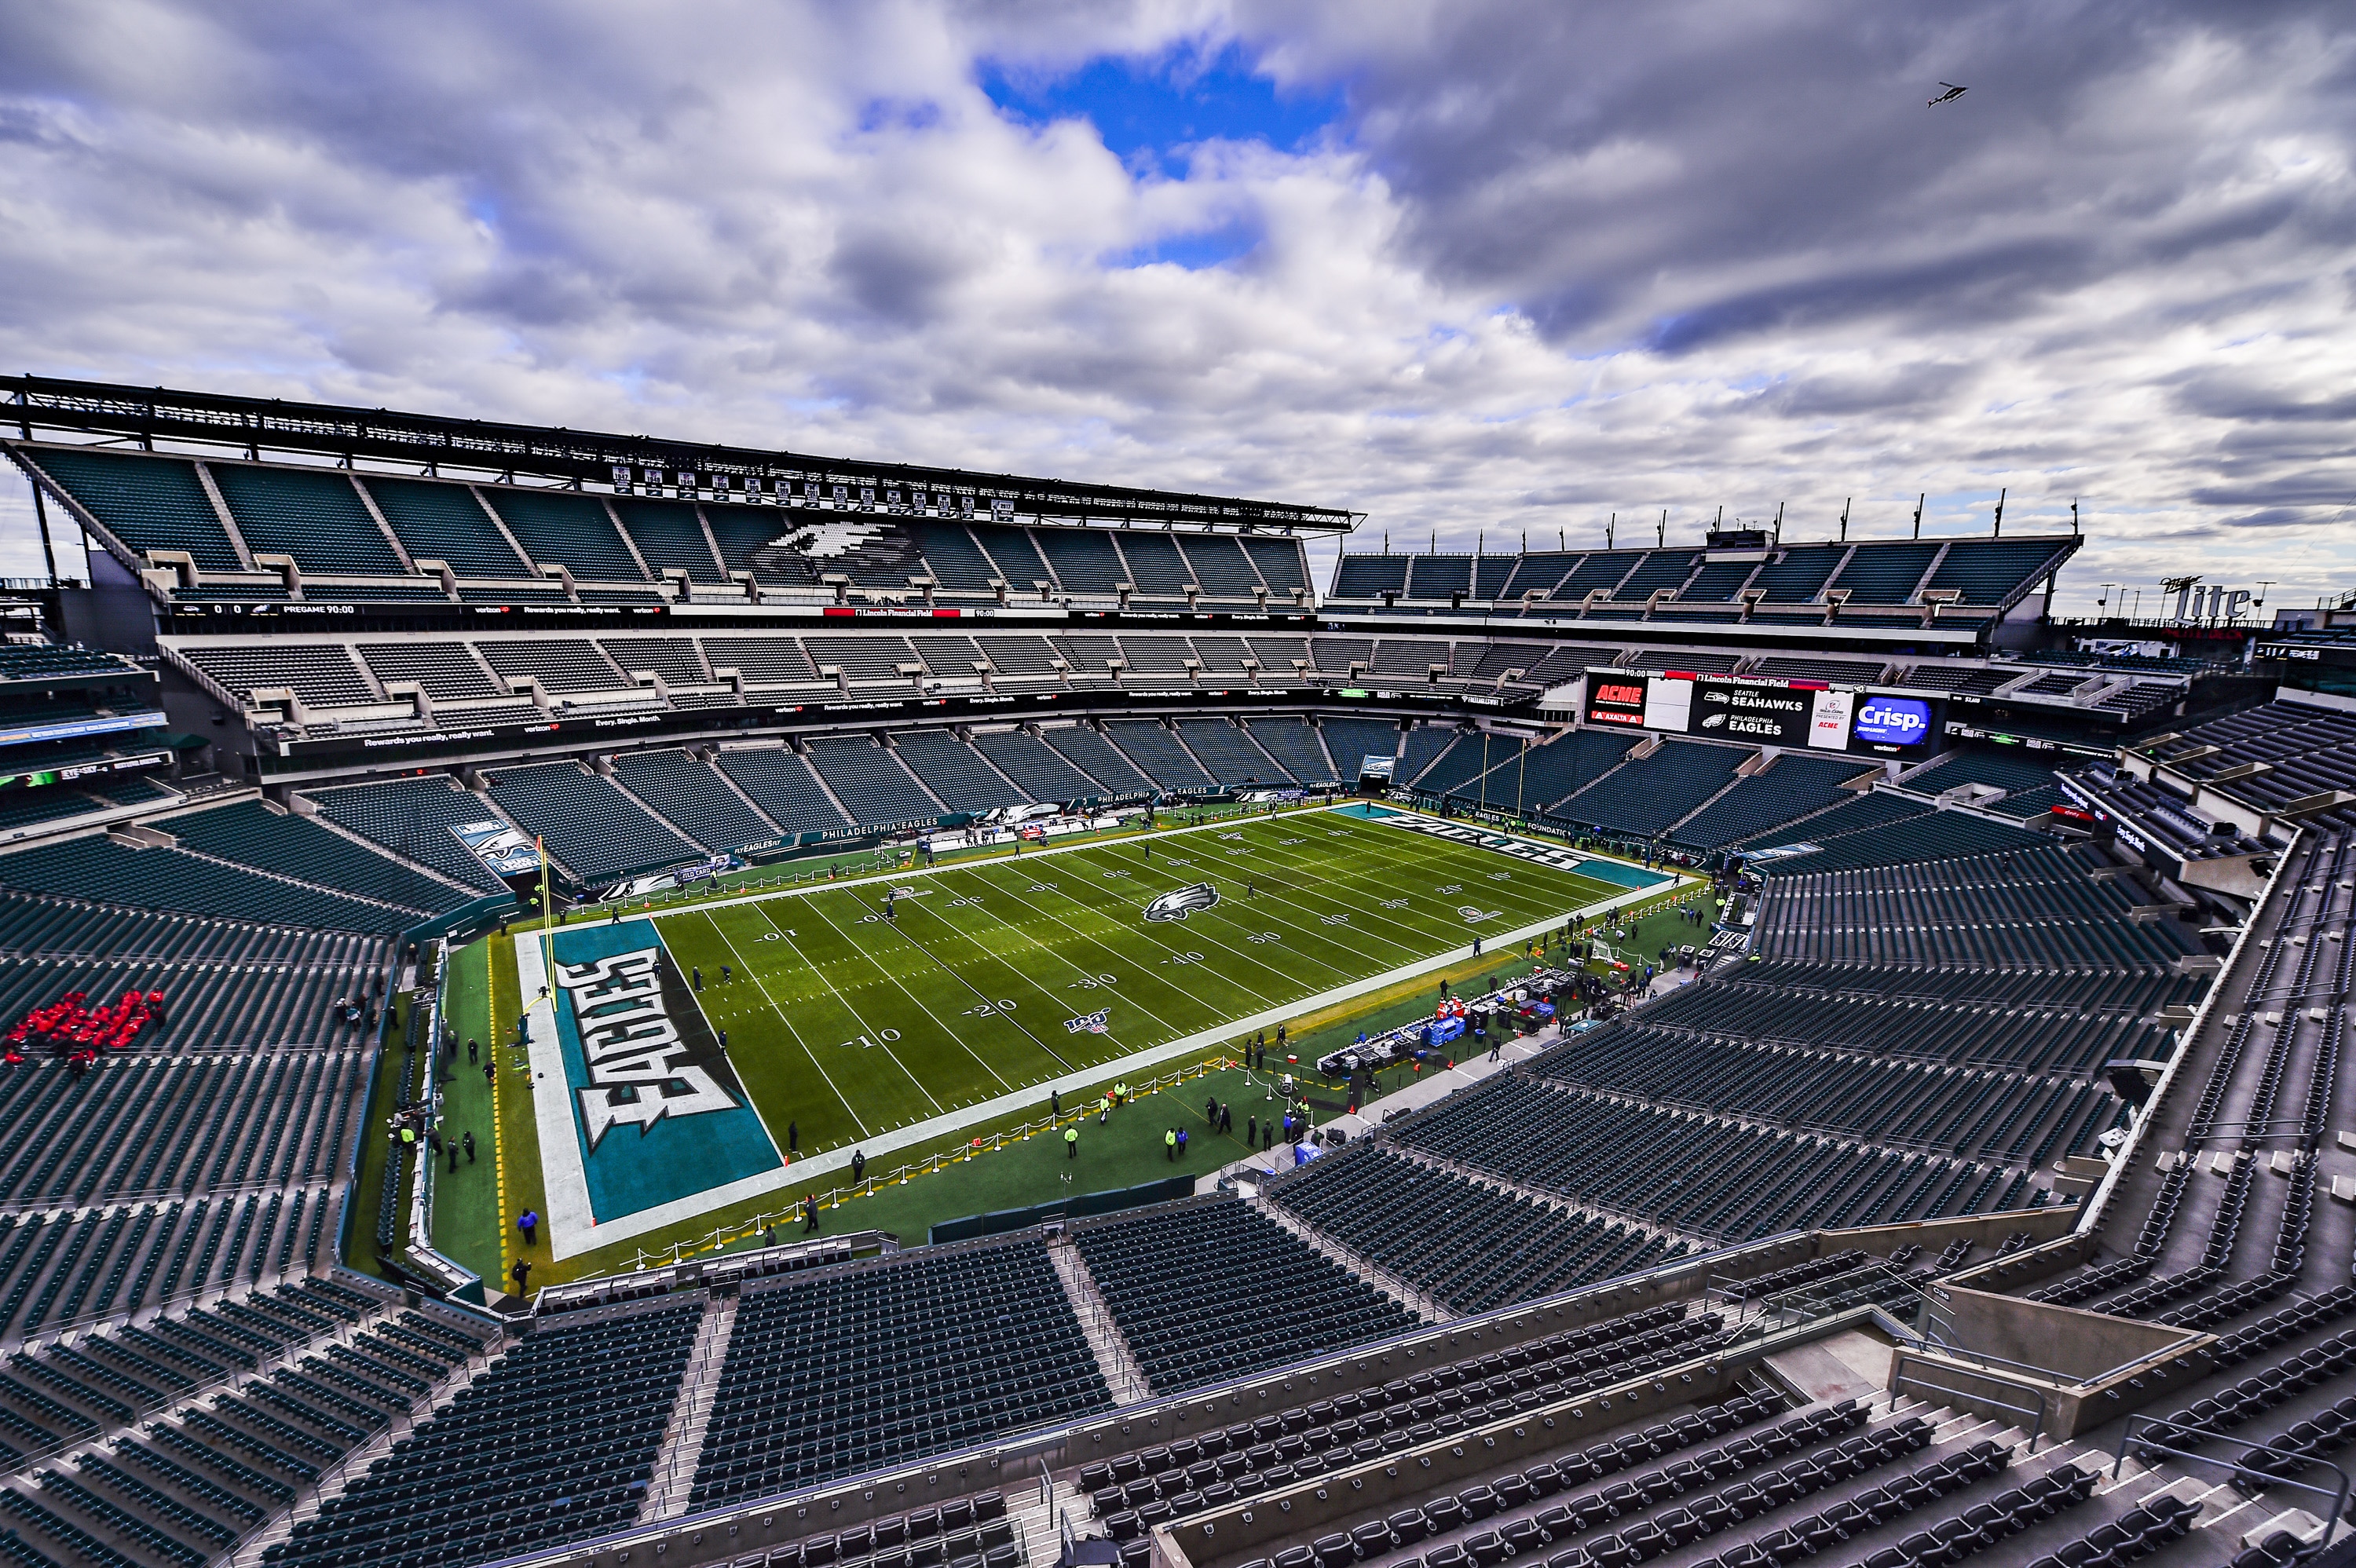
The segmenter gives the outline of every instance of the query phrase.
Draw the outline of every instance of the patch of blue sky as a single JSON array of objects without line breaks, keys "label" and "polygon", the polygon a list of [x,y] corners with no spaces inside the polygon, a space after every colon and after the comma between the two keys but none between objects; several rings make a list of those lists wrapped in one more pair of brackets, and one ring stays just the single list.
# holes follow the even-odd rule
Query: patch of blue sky
[{"label": "patch of blue sky", "polygon": [[1238,220],[1205,229],[1169,235],[1148,244],[1136,247],[1115,259],[1119,266],[1137,267],[1156,264],[1174,264],[1188,271],[1200,271],[1220,266],[1248,254],[1258,243],[1262,234],[1258,223]]},{"label": "patch of blue sky", "polygon": [[1340,88],[1285,89],[1255,71],[1240,49],[1230,47],[1206,61],[1179,51],[1147,59],[1103,56],[1055,77],[1044,77],[985,61],[980,84],[1002,114],[1032,123],[1082,117],[1094,124],[1108,150],[1141,173],[1183,174],[1182,148],[1213,139],[1262,142],[1278,150],[1297,151],[1340,117],[1344,104]]}]

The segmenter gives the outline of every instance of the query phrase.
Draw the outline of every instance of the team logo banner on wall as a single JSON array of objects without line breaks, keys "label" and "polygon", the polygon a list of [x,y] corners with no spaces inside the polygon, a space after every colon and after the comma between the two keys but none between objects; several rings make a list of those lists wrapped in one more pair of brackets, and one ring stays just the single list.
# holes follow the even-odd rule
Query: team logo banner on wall
[{"label": "team logo banner on wall", "polygon": [[539,869],[539,856],[533,841],[516,829],[497,820],[450,827],[448,830],[477,856],[494,876],[504,877],[530,874]]},{"label": "team logo banner on wall", "polygon": [[[723,1200],[723,1190],[779,1169],[786,1163],[674,962],[648,921],[633,921],[557,931],[551,940],[554,965],[546,978],[555,1008],[552,1032],[546,1005],[531,1009],[533,1090],[559,1255],[598,1244],[595,1227],[673,1205],[695,1211]],[[525,961],[524,947],[540,952],[537,941],[526,936],[519,942],[519,971],[541,966]],[[572,1216],[567,1193],[587,1212]]]}]

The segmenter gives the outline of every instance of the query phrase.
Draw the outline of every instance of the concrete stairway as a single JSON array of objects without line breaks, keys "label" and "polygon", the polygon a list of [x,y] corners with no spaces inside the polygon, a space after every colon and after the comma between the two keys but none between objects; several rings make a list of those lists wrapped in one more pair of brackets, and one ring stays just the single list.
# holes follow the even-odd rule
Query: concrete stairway
[{"label": "concrete stairway", "polygon": [[733,1338],[739,1299],[733,1295],[714,1300],[704,1313],[673,1412],[651,1469],[648,1494],[639,1514],[639,1523],[649,1523],[677,1517],[686,1512],[721,1374]]},{"label": "concrete stairway", "polygon": [[1049,1247],[1049,1256],[1089,1344],[1116,1405],[1134,1404],[1151,1396],[1151,1387],[1139,1366],[1108,1305],[1103,1299],[1076,1246],[1060,1238]]}]

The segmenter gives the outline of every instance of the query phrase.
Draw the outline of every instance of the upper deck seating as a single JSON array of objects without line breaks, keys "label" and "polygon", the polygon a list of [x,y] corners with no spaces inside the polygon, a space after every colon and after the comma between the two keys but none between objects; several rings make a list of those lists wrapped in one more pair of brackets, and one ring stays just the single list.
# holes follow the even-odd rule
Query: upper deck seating
[{"label": "upper deck seating", "polygon": [[361,480],[413,560],[444,560],[460,577],[525,578],[537,575],[532,566],[523,560],[493,521],[472,487],[462,484],[369,475]]},{"label": "upper deck seating", "polygon": [[257,555],[274,553],[291,556],[305,571],[398,576],[407,571],[364,506],[351,475],[336,470],[296,470],[216,461],[209,468],[250,550]]}]

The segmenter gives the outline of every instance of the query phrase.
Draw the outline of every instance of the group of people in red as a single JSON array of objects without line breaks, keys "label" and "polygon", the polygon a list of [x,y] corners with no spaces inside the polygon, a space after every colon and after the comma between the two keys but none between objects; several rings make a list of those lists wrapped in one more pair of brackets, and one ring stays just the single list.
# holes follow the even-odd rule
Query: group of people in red
[{"label": "group of people in red", "polygon": [[94,1009],[86,1006],[87,993],[70,991],[57,1002],[32,1010],[7,1033],[0,1060],[9,1068],[25,1064],[27,1050],[48,1049],[76,1072],[86,1071],[104,1050],[125,1050],[145,1027],[165,1022],[165,997],[161,992],[126,989],[115,1002]]}]

